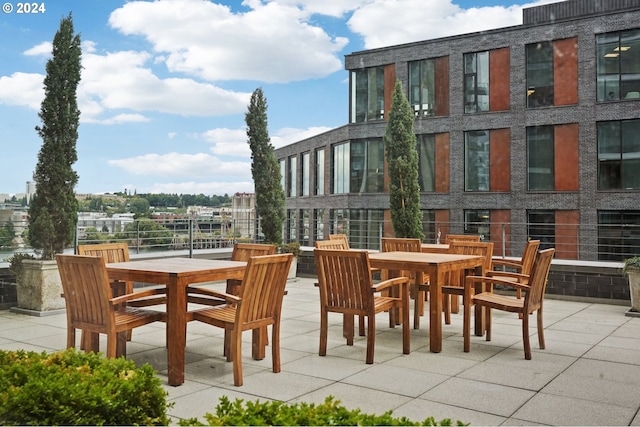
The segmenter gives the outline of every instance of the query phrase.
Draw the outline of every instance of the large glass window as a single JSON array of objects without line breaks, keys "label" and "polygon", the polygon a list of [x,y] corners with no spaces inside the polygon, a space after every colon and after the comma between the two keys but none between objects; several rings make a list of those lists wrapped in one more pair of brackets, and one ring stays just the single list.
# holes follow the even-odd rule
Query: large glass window
[{"label": "large glass window", "polygon": [[464,216],[465,220],[464,229],[465,234],[471,234],[480,235],[482,241],[491,241],[490,230],[490,210],[464,210]]},{"label": "large glass window", "polygon": [[598,259],[605,261],[622,261],[627,258],[637,255],[640,251],[640,211],[598,211]]},{"label": "large glass window", "polygon": [[325,236],[324,232],[325,230],[325,226],[324,209],[314,209],[315,236],[314,237],[315,240],[324,240]]},{"label": "large glass window", "polygon": [[358,123],[381,120],[384,118],[384,67],[374,67],[365,69],[352,71],[351,76],[351,123]]},{"label": "large glass window", "polygon": [[435,135],[431,134],[420,134],[416,136],[417,141],[418,163],[419,171],[418,179],[421,192],[431,192],[435,191],[436,168],[435,161]]},{"label": "large glass window", "polygon": [[315,151],[315,195],[324,195],[325,173],[325,152],[324,148],[320,148]]},{"label": "large glass window", "polygon": [[527,127],[528,188],[530,190],[555,190],[554,162],[554,130],[553,126]]},{"label": "large glass window", "polygon": [[470,53],[464,55],[464,88],[465,92],[464,99],[464,109],[465,113],[472,113],[489,111],[489,51]]},{"label": "large glass window", "polygon": [[381,137],[369,140],[357,140],[351,142],[351,179],[349,192],[360,193],[383,192],[384,164],[384,146]]},{"label": "large glass window", "polygon": [[490,139],[488,130],[480,130],[476,131],[464,132],[465,144],[465,191],[490,191],[489,169],[490,163]]},{"label": "large glass window", "polygon": [[597,57],[597,101],[603,101],[640,98],[640,29],[596,35]]},{"label": "large glass window", "polygon": [[541,42],[526,46],[526,65],[527,87],[527,107],[533,107],[545,106],[554,104],[553,54],[553,42]]},{"label": "large glass window", "polygon": [[555,248],[555,211],[549,210],[532,210],[527,212],[528,221],[528,235],[531,240],[541,240],[540,249]]},{"label": "large glass window", "polygon": [[291,156],[289,159],[289,170],[288,168],[289,175],[289,179],[288,183],[289,187],[288,196],[291,197],[297,197],[297,157]]},{"label": "large glass window", "polygon": [[351,248],[379,250],[382,228],[384,221],[384,211],[372,209],[333,209],[330,211],[331,223],[331,232],[334,234],[347,234]]},{"label": "large glass window", "polygon": [[310,153],[302,153],[302,191],[301,196],[309,196],[310,192]]},{"label": "large glass window", "polygon": [[298,241],[298,210],[294,209],[288,209],[287,212],[288,231],[285,240],[288,242],[294,241]]},{"label": "large glass window", "polygon": [[424,237],[425,235],[424,242],[437,243],[437,239],[435,219],[435,210],[421,210],[422,214],[422,226]]},{"label": "large glass window", "polygon": [[349,192],[350,160],[350,143],[341,143],[343,144],[334,145],[332,148],[333,157],[332,161],[333,169],[333,189],[332,194],[340,194]]},{"label": "large glass window", "polygon": [[435,114],[435,59],[433,59],[409,62],[409,101],[414,111],[416,117],[427,116],[431,116]]},{"label": "large glass window", "polygon": [[311,225],[310,223],[311,219],[310,214],[311,216],[311,209],[302,209],[300,212],[301,216],[300,223],[299,241],[301,245],[310,246],[310,241]]},{"label": "large glass window", "polygon": [[605,190],[640,189],[640,143],[640,120],[601,122],[597,124],[598,136],[598,189]]},{"label": "large glass window", "polygon": [[281,159],[279,162],[280,166],[280,170],[281,186],[286,195],[286,192],[285,180],[286,172],[286,163],[285,159]]}]

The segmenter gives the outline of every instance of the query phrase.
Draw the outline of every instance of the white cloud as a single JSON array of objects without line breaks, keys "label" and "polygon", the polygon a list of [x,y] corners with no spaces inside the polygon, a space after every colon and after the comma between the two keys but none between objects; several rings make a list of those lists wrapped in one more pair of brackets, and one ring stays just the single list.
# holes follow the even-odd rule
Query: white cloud
[{"label": "white cloud", "polygon": [[225,177],[245,177],[250,176],[250,163],[238,161],[224,161],[217,157],[202,153],[196,154],[186,154],[173,152],[165,154],[148,154],[135,157],[108,161],[109,165],[121,168],[128,173],[136,175],[171,177],[209,178],[214,176]]},{"label": "white cloud", "polygon": [[40,74],[16,72],[9,76],[0,76],[0,104],[28,107],[35,110],[38,110],[44,96],[43,82],[45,76]]},{"label": "white cloud", "polygon": [[375,0],[364,5],[354,12],[348,23],[349,28],[354,32],[364,36],[365,46],[368,49],[479,31],[522,24],[522,8],[531,6],[556,2],[558,0],[542,0],[523,5],[514,5],[507,7],[496,6],[462,9],[451,0]]},{"label": "white cloud", "polygon": [[92,123],[106,125],[114,125],[128,123],[136,123],[149,122],[150,119],[140,114],[120,114],[104,119],[100,119],[88,118],[82,122],[88,123]]},{"label": "white cloud", "polygon": [[23,52],[24,56],[50,56],[52,52],[52,48],[53,46],[51,42],[43,42]]},{"label": "white cloud", "polygon": [[[152,111],[189,116],[209,116],[239,113],[245,110],[250,98],[250,93],[236,92],[219,88],[209,83],[201,83],[190,79],[180,78],[161,79],[144,65],[151,59],[151,55],[145,52],[121,51],[103,55],[87,54],[83,56],[83,67],[82,78],[79,88],[79,96],[87,104],[94,103],[94,108],[86,111],[89,117],[102,114],[104,110],[115,109],[126,109],[136,111]],[[84,114],[86,109],[81,108]]]},{"label": "white cloud", "polygon": [[307,129],[287,128],[283,128],[279,130],[271,137],[271,141],[275,148],[279,148],[311,137],[331,130],[333,128],[327,127],[312,127]]},{"label": "white cloud", "polygon": [[216,129],[209,130],[200,135],[204,140],[213,144],[211,151],[213,154],[225,156],[240,156],[250,159],[250,149],[247,140],[246,129],[238,129],[218,128]]},{"label": "white cloud", "polygon": [[252,9],[244,13],[233,13],[229,7],[202,0],[185,0],[178,3],[171,1],[148,2],[132,1],[111,13],[109,24],[126,35],[142,35],[153,45],[155,51],[166,55],[166,63],[170,71],[188,73],[211,81],[230,80],[254,80],[266,82],[285,82],[324,77],[342,69],[340,53],[349,40],[342,37],[332,37],[322,28],[309,22],[309,12],[295,6],[273,1],[265,3],[256,1],[242,3]]}]

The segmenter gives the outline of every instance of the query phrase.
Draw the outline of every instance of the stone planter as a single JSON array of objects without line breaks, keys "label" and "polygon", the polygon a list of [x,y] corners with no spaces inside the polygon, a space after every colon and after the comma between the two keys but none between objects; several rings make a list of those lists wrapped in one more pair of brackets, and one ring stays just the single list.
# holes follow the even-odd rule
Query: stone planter
[{"label": "stone planter", "polygon": [[57,310],[65,309],[65,302],[61,295],[63,291],[57,264],[55,260],[22,260],[22,272],[17,281],[17,304],[16,311],[38,316],[44,315],[48,312],[54,312]]},{"label": "stone planter", "polygon": [[289,280],[297,279],[296,278],[297,272],[297,267],[298,261],[297,257],[294,257],[290,266],[289,272],[287,278]]},{"label": "stone planter", "polygon": [[631,306],[630,310],[626,314],[627,316],[636,317],[640,317],[640,271],[628,271],[627,273],[629,284],[630,296],[631,302]]}]

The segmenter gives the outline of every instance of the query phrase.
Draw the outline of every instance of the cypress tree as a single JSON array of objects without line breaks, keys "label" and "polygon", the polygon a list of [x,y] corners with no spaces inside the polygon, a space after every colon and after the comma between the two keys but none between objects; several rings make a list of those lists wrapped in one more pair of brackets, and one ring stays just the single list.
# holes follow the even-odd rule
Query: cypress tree
[{"label": "cypress tree", "polygon": [[77,222],[78,203],[75,197],[74,189],[78,181],[78,174],[71,168],[77,159],[76,142],[78,138],[78,129],[80,112],[77,105],[76,94],[81,72],[81,43],[79,35],[75,35],[71,12],[68,17],[63,18],[53,40],[52,58],[46,63],[46,76],[44,80],[45,95],[39,114],[42,125],[35,128],[43,142],[39,154],[34,176],[36,184],[36,193],[29,207],[29,244],[40,252],[43,259],[54,259],[56,253],[61,253],[67,247],[73,244]]},{"label": "cypress tree", "polygon": [[281,183],[281,174],[279,164],[274,152],[274,148],[270,141],[267,124],[267,103],[261,88],[257,88],[252,94],[245,118],[247,129],[248,142],[250,146],[252,162],[251,169],[254,182],[256,199],[256,210],[266,242],[277,244],[282,244],[282,227],[285,220],[285,195]]},{"label": "cypress tree", "polygon": [[420,208],[420,192],[418,178],[418,158],[416,146],[416,138],[413,130],[414,118],[413,112],[403,91],[401,82],[397,80],[392,97],[392,104],[388,122],[386,127],[384,140],[386,157],[388,165],[390,208],[391,218],[395,236],[401,238],[424,238],[422,226],[422,216]]}]

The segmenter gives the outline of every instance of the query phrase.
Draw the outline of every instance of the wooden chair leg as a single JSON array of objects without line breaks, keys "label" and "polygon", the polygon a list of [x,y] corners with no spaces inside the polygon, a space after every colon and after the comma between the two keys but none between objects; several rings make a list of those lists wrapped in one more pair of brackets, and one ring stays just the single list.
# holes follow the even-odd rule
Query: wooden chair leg
[{"label": "wooden chair leg", "polygon": [[367,336],[366,359],[366,364],[373,364],[374,359],[375,339],[375,314],[371,314],[367,316],[368,321],[367,330]]},{"label": "wooden chair leg", "polygon": [[443,292],[443,304],[442,302],[444,315],[445,324],[450,324],[451,322],[451,299],[449,294],[444,294]]},{"label": "wooden chair leg", "polygon": [[464,353],[470,351],[471,320],[471,289],[467,288],[463,297],[463,341],[464,339],[463,348]]},{"label": "wooden chair leg", "polygon": [[538,334],[539,348],[541,349],[545,349],[544,327],[543,326],[543,315],[542,308],[540,308],[537,312],[537,326]]},{"label": "wooden chair leg", "polygon": [[358,328],[359,330],[359,336],[365,336],[365,317],[363,316],[359,316],[358,320],[359,320]]},{"label": "wooden chair leg", "polygon": [[242,365],[242,354],[241,352],[242,334],[238,329],[233,329],[231,333],[231,350],[233,361],[233,366],[234,386],[243,386]]},{"label": "wooden chair leg", "polygon": [[343,317],[343,334],[346,338],[347,341],[347,345],[354,345],[354,315],[349,315],[345,314]]},{"label": "wooden chair leg", "polygon": [[327,345],[328,323],[328,313],[324,310],[321,309],[320,318],[320,335],[319,352],[319,356],[326,356]]},{"label": "wooden chair leg", "polygon": [[280,350],[280,321],[278,318],[272,326],[272,369],[274,373],[278,373],[281,371]]},{"label": "wooden chair leg", "polygon": [[523,340],[525,357],[526,361],[531,359],[531,349],[529,333],[529,324],[528,326],[529,315],[523,312],[522,326]]}]

